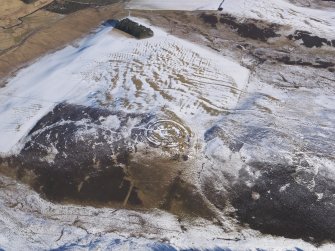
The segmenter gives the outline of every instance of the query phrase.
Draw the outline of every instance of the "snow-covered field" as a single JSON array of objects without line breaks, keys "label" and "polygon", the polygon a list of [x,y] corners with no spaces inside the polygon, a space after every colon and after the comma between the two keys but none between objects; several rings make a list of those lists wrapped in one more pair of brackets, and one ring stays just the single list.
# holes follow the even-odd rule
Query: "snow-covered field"
[{"label": "snow-covered field", "polygon": [[[171,170],[178,167],[183,178],[197,189],[219,222],[192,217],[181,218],[171,213],[159,209],[132,210],[56,204],[47,201],[31,189],[8,178],[0,177],[0,249],[14,250],[173,250],[192,248],[204,249],[227,248],[235,250],[318,250],[309,241],[333,240],[335,162],[333,154],[335,150],[335,93],[333,72],[326,69],[280,64],[276,62],[255,63],[249,54],[235,58],[227,57],[227,50],[218,52],[176,37],[139,19],[134,19],[153,29],[154,37],[139,41],[105,24],[79,42],[42,58],[17,73],[0,92],[0,156],[8,166],[20,153],[28,164],[45,164],[46,171],[58,159],[67,159],[66,152],[80,156],[77,146],[87,138],[93,138],[93,148],[105,155],[98,145],[105,139],[112,147],[123,137],[129,139],[129,148],[135,147],[132,162],[151,171],[162,163]],[[239,17],[254,18],[305,29],[330,37],[334,34],[334,14],[323,10],[315,10],[294,6],[283,0],[277,1],[225,0],[224,11]],[[171,1],[133,0],[127,7],[135,9],[171,9],[175,6],[181,10],[216,9],[220,1]],[[282,223],[293,239],[268,235],[249,228],[264,230],[262,226],[276,227]],[[65,124],[80,125],[66,136],[56,127]],[[61,149],[63,137],[74,139],[73,149]],[[102,110],[102,115],[92,122],[87,114],[94,109]],[[332,241],[324,242],[319,250],[335,250]],[[64,102],[77,107],[69,112],[58,105]],[[187,155],[183,161],[175,160],[175,155]],[[67,114],[59,118],[55,107]],[[86,177],[78,188],[79,192],[90,177]],[[34,156],[29,155],[29,148],[37,149]],[[47,154],[45,158],[38,158],[40,152]],[[279,226],[279,236],[286,235]],[[71,159],[65,167],[71,169]],[[162,181],[143,180],[146,183]],[[49,142],[55,134],[57,140]],[[142,188],[140,180],[137,187]],[[38,141],[41,137],[47,140]]]},{"label": "snow-covered field", "polygon": [[[88,37],[75,46],[70,46],[58,52],[43,58],[36,63],[19,72],[17,76],[10,80],[6,87],[0,90],[0,98],[2,105],[0,112],[0,153],[5,154],[17,153],[21,150],[19,142],[47,112],[51,111],[56,104],[66,101],[81,104],[93,104],[98,101],[103,103],[108,95],[119,102],[109,102],[110,108],[132,112],[149,112],[167,106],[174,111],[179,112],[176,106],[184,108],[179,111],[184,115],[189,117],[189,121],[199,115],[194,107],[216,111],[222,111],[233,108],[246,85],[249,71],[238,64],[201,47],[171,36],[159,29],[155,29],[155,36],[147,40],[138,41],[121,34],[110,27],[103,27],[93,36]],[[212,95],[209,100],[207,95]]]},{"label": "snow-covered field", "polygon": [[[194,248],[198,250],[245,250],[256,251],[260,249],[272,251],[287,250],[319,250],[312,245],[300,240],[293,240],[267,235],[262,235],[255,231],[246,231],[242,233],[229,232],[227,233],[220,228],[205,220],[187,220],[180,222],[176,216],[160,210],[153,210],[140,212],[129,210],[118,210],[114,209],[58,205],[45,201],[28,187],[0,176],[0,184],[2,188],[0,192],[0,222],[0,248],[7,251],[26,250],[122,250],[128,251],[133,250],[150,251],[163,250],[174,251]],[[327,251],[333,250],[334,246],[326,245],[321,249]],[[236,241],[236,238],[246,238],[240,241]],[[186,231],[181,228],[181,224],[186,227]],[[12,193],[17,195],[13,198]],[[20,206],[12,209],[16,205]]]},{"label": "snow-covered field", "polygon": [[[222,13],[226,13],[241,18],[251,18],[277,24],[283,25],[298,30],[305,30],[326,38],[334,39],[335,29],[335,13],[333,9],[324,9],[320,10],[316,9],[312,9],[305,7],[300,7],[290,3],[286,0],[225,0],[222,6],[223,10]],[[218,0],[199,0],[195,1],[187,0],[181,2],[177,0],[168,1],[146,0],[131,0],[127,7],[131,9],[160,10],[186,10],[190,11],[201,10],[217,10],[221,2]]]},{"label": "snow-covered field", "polygon": [[189,11],[200,10],[217,10],[221,2],[220,0],[186,0],[182,2],[173,0],[174,1],[168,1],[148,0],[131,0],[129,4],[128,3],[128,8],[132,9],[136,9],[159,10],[185,10]]}]

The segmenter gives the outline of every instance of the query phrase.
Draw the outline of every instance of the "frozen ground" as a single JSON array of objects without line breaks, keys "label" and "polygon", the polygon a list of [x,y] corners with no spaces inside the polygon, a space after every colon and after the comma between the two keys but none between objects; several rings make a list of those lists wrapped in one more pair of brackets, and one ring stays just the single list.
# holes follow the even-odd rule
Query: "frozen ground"
[{"label": "frozen ground", "polygon": [[[111,27],[103,27],[96,34],[85,39],[75,47],[70,46],[52,55],[45,57],[35,64],[23,70],[2,89],[0,95],[2,106],[0,113],[1,123],[1,132],[0,153],[5,154],[17,153],[21,150],[18,143],[29,132],[39,119],[52,109],[55,105],[64,101],[73,102],[75,99],[77,104],[91,104],[98,101],[103,103],[107,93],[120,102],[110,102],[114,109],[123,110],[129,112],[149,112],[165,105],[177,112],[176,105],[186,108],[181,112],[191,119],[198,116],[194,107],[200,107],[221,111],[234,107],[243,88],[245,88],[248,77],[248,70],[233,62],[208,50],[182,40],[172,37],[156,28],[154,38],[138,41],[113,31]],[[203,96],[218,90],[222,90],[209,99]],[[113,86],[109,83],[115,79]],[[128,103],[126,107],[122,105]]]},{"label": "frozen ground", "polygon": [[127,5],[131,9],[135,9],[164,10],[185,10],[189,11],[200,10],[217,10],[219,5],[220,5],[221,1],[217,0],[197,0],[193,1],[189,0],[184,1],[181,3],[177,1],[166,1],[146,0],[133,0]]},{"label": "frozen ground", "polygon": [[[261,248],[267,250],[317,250],[313,245],[301,241],[263,235],[252,231],[247,231],[242,234],[226,233],[219,227],[200,219],[196,221],[178,221],[177,217],[160,210],[153,210],[142,212],[127,210],[119,210],[104,208],[100,208],[56,205],[41,199],[39,195],[31,191],[28,187],[1,176],[0,181],[1,188],[0,195],[1,210],[0,219],[2,223],[0,227],[0,248],[10,251],[19,250],[143,250],[167,250],[171,251],[178,250],[188,250],[192,248],[199,250],[247,250],[257,250]],[[236,238],[244,238],[243,234],[249,237],[242,241],[236,241]],[[332,250],[333,246],[324,246],[323,250]],[[11,193],[16,193],[15,199]]]},{"label": "frozen ground", "polygon": [[[297,6],[286,0],[260,0],[256,1],[250,0],[225,0],[222,6],[223,10],[222,13],[226,13],[241,18],[251,18],[287,26],[296,30],[306,30],[323,37],[334,39],[335,29],[335,12],[331,9],[313,9],[306,7]],[[218,0],[193,1],[189,0],[181,2],[176,0],[170,1],[142,0],[131,0],[127,7],[131,9],[160,10],[186,10],[190,11],[201,10],[217,10],[221,2]]]},{"label": "frozen ground", "polygon": [[[312,61],[278,61],[286,46],[279,51],[264,43],[254,48],[251,41],[243,37],[242,56],[222,46],[212,43],[213,50],[171,35],[159,28],[151,26],[155,35],[151,39],[137,40],[116,30],[106,23],[81,41],[40,59],[16,74],[0,92],[0,167],[8,174],[17,170],[16,176],[38,192],[9,178],[0,177],[0,249],[11,250],[95,250],[169,250],[194,248],[224,250],[333,250],[335,238],[334,158],[335,144],[335,78],[331,62],[325,66],[316,66],[303,46],[295,44],[296,51],[288,49],[293,56]],[[257,8],[261,15],[254,12],[248,1],[236,1],[236,6],[243,5],[248,17],[283,24],[279,12],[297,20],[294,25],[326,35],[334,29],[332,13],[322,16],[330,22],[317,22],[319,26],[304,22],[304,10],[283,1],[273,2],[271,7]],[[332,47],[310,49],[324,61],[334,52]],[[225,4],[236,17],[242,15],[229,0]],[[310,16],[317,15],[317,10],[311,10]],[[180,9],[194,8],[181,4]],[[145,21],[134,19],[148,26]]]}]

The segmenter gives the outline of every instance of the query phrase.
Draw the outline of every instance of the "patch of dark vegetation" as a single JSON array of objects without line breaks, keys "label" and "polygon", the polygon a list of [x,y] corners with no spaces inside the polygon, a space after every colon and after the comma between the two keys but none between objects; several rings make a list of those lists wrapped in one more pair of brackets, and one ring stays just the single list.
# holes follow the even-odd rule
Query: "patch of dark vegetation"
[{"label": "patch of dark vegetation", "polygon": [[66,1],[55,1],[45,7],[45,10],[56,13],[61,14],[69,14],[92,6],[90,4]]},{"label": "patch of dark vegetation", "polygon": [[276,33],[279,29],[279,26],[275,24],[266,24],[258,20],[248,19],[247,21],[241,22],[235,17],[232,16],[228,14],[222,14],[219,19],[220,23],[227,25],[232,29],[236,30],[236,31],[240,36],[257,40],[265,42],[270,38],[280,37],[280,34]]},{"label": "patch of dark vegetation", "polygon": [[87,8],[92,7],[102,6],[119,2],[122,0],[79,0],[75,1],[65,0],[55,0],[44,8],[45,10],[56,13],[61,14],[70,14],[77,11]]},{"label": "patch of dark vegetation", "polygon": [[[116,202],[123,203],[131,186],[130,180],[129,182],[124,171],[120,166],[107,167],[107,166],[98,171],[74,170],[60,169],[56,170],[48,169],[40,169],[38,173],[38,180],[34,184],[34,189],[45,195],[50,200],[55,202],[70,201],[74,200],[84,204],[106,204]],[[132,188],[131,194],[126,203],[130,205],[140,205],[141,201],[138,197],[136,188]]]},{"label": "patch of dark vegetation", "polygon": [[291,56],[283,56],[285,57],[278,58],[278,61],[288,65],[295,65],[308,66],[316,68],[326,68],[334,66],[334,63],[321,60],[316,60],[313,62],[307,62],[302,59],[300,59],[294,60],[289,57]]},{"label": "patch of dark vegetation", "polygon": [[[207,199],[216,207],[221,210],[224,210],[227,204],[228,198],[226,191],[221,190],[217,189],[213,186],[213,181],[214,177],[210,178],[212,179],[207,179],[203,182],[202,187],[204,193]],[[217,181],[215,182],[219,182],[221,181]]]},{"label": "patch of dark vegetation", "polygon": [[[148,124],[157,119],[154,114],[125,113],[112,111],[105,109],[63,103],[58,105],[41,119],[28,134],[22,151],[17,155],[0,159],[0,173],[15,178],[31,186],[46,199],[59,203],[73,203],[83,205],[140,208],[158,207],[164,204],[163,208],[182,215],[210,217],[210,211],[195,186],[185,183],[180,178],[175,179],[179,174],[178,168],[182,168],[182,164],[189,160],[185,153],[176,154],[176,159],[171,159],[149,153],[150,145],[143,146],[147,141],[145,132]],[[138,147],[139,141],[141,145],[140,154]],[[129,124],[134,124],[130,129]]]},{"label": "patch of dark vegetation", "polygon": [[[76,2],[85,3],[86,3],[96,6],[102,6],[116,3],[124,1],[122,0],[76,0]],[[73,1],[71,0],[64,0],[67,1]]]},{"label": "patch of dark vegetation", "polygon": [[151,29],[137,23],[127,18],[117,22],[115,26],[115,28],[116,28],[133,36],[137,38],[138,39],[142,39],[152,37],[154,34],[152,30]]},{"label": "patch of dark vegetation", "polygon": [[298,40],[302,40],[303,43],[302,44],[307,47],[310,48],[316,47],[319,48],[325,45],[331,46],[335,47],[335,40],[328,40],[324,38],[321,38],[317,36],[312,35],[310,32],[298,30],[294,32],[295,33],[290,35],[287,37],[291,40],[297,41]]},{"label": "patch of dark vegetation", "polygon": [[174,213],[181,216],[188,216],[201,217],[212,220],[215,216],[214,213],[211,211],[196,187],[195,186],[184,181],[179,177],[177,177],[171,185],[167,195],[161,207],[163,209]]},{"label": "patch of dark vegetation", "polygon": [[212,14],[208,14],[202,13],[200,16],[201,19],[206,23],[210,24],[213,28],[216,27],[216,26],[218,22],[218,17],[216,15]]},{"label": "patch of dark vegetation", "polygon": [[[121,137],[121,127],[126,124],[128,120],[137,115],[116,113],[101,109],[74,105],[60,104],[54,110],[43,117],[30,132],[28,141],[19,155],[11,158],[8,162],[12,166],[18,168],[18,179],[25,180],[32,172],[34,177],[29,178],[33,188],[49,200],[57,202],[69,201],[84,204],[99,204],[120,203],[138,207],[142,203],[138,196],[137,188],[132,185],[131,177],[128,176],[125,166],[129,164],[133,150],[129,145],[126,138]],[[120,122],[115,128],[108,128],[102,124],[110,118]]]},{"label": "patch of dark vegetation", "polygon": [[279,29],[278,25],[272,24],[265,24],[258,20],[250,19],[246,21],[240,22],[237,18],[232,16],[228,14],[223,14],[219,16],[220,18],[215,14],[209,14],[203,13],[199,16],[204,22],[210,24],[213,28],[217,27],[217,24],[220,23],[227,25],[232,29],[236,31],[240,36],[253,39],[258,40],[265,42],[270,38],[278,37],[281,35],[276,33]]},{"label": "patch of dark vegetation", "polygon": [[20,0],[23,2],[27,4],[29,4],[34,2],[37,0]]},{"label": "patch of dark vegetation", "polygon": [[271,50],[269,51],[265,49],[257,49],[251,52],[251,54],[255,57],[261,62],[264,62],[268,60],[274,60],[278,62],[283,63],[287,65],[295,65],[304,66],[323,69],[330,69],[335,66],[335,63],[329,57],[329,61],[326,59],[321,60],[320,58],[316,57],[308,57],[302,58],[295,55],[291,55],[290,53],[279,51],[275,51]]},{"label": "patch of dark vegetation", "polygon": [[[230,191],[231,201],[232,205],[237,209],[236,214],[242,224],[246,223],[252,228],[261,231],[262,233],[283,236],[289,238],[301,238],[309,242],[316,244],[320,244],[327,241],[335,241],[335,199],[333,195],[335,192],[335,181],[319,175],[315,175],[307,171],[299,170],[296,165],[288,166],[279,164],[275,165],[268,163],[252,163],[250,166],[252,171],[261,173],[255,180],[249,175],[250,171],[240,170],[240,182],[234,185]],[[315,183],[313,188],[308,186]],[[322,194],[321,198],[316,194]]]}]

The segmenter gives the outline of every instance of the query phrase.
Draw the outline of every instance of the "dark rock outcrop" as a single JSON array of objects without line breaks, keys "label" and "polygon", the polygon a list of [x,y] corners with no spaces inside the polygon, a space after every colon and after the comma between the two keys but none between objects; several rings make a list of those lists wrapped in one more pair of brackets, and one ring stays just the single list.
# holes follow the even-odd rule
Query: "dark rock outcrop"
[{"label": "dark rock outcrop", "polygon": [[266,42],[269,38],[280,37],[280,34],[277,34],[278,29],[278,25],[274,24],[269,24],[261,23],[260,21],[256,20],[250,19],[246,22],[240,22],[237,18],[227,14],[222,14],[220,18],[220,23],[228,25],[231,28],[237,31],[238,34],[243,37],[249,38]]},{"label": "dark rock outcrop", "polygon": [[267,24],[257,20],[252,19],[248,19],[243,21],[239,20],[235,17],[228,14],[223,14],[221,15],[201,13],[200,18],[204,22],[210,24],[212,28],[217,28],[218,24],[220,23],[227,26],[231,29],[238,33],[239,35],[243,37],[261,41],[266,42],[269,38],[280,37],[280,34],[275,33],[279,30],[278,25],[272,24]]},{"label": "dark rock outcrop", "polygon": [[212,14],[208,14],[202,13],[200,16],[200,17],[204,22],[210,24],[214,29],[218,23],[218,17],[216,15]]},{"label": "dark rock outcrop", "polygon": [[326,69],[332,67],[334,67],[335,65],[330,57],[325,57],[322,59],[316,56],[310,56],[312,55],[304,56],[299,56],[291,54],[288,52],[281,51],[275,50],[268,50],[263,48],[259,48],[251,52],[252,55],[257,58],[260,62],[271,61],[282,63],[288,65],[296,65],[317,68]]},{"label": "dark rock outcrop", "polygon": [[326,38],[322,38],[317,36],[312,35],[310,32],[297,30],[297,31],[293,32],[295,33],[290,35],[287,37],[291,40],[297,41],[298,40],[302,40],[303,43],[302,44],[307,47],[310,48],[316,47],[319,48],[325,45],[331,46],[335,47],[335,40],[327,40]]},{"label": "dark rock outcrop", "polygon": [[117,22],[115,28],[116,28],[133,36],[139,39],[142,39],[152,37],[154,34],[152,30],[151,29],[137,23],[127,18]]},{"label": "dark rock outcrop", "polygon": [[[250,170],[259,170],[261,174],[252,187],[249,187],[242,182],[235,185],[232,189],[232,204],[237,209],[236,214],[241,223],[248,223],[251,228],[256,229],[264,233],[282,236],[289,238],[299,238],[319,244],[325,241],[335,241],[335,217],[334,194],[335,189],[333,181],[321,175],[311,176],[311,173],[300,171],[297,166],[274,165],[270,163],[253,163]],[[311,181],[315,181],[315,188],[311,190],[295,181],[298,177],[305,182]],[[247,179],[245,174],[240,180]],[[322,194],[322,197],[318,197],[317,194]],[[241,170],[241,174],[247,171]],[[309,164],[305,161],[307,166]]]},{"label": "dark rock outcrop", "polygon": [[[86,8],[102,6],[117,3],[121,1],[122,0],[101,0],[77,1],[73,1],[55,0],[44,8],[45,10],[56,13],[61,14],[69,14]],[[31,0],[22,0],[25,1],[33,1]]]}]

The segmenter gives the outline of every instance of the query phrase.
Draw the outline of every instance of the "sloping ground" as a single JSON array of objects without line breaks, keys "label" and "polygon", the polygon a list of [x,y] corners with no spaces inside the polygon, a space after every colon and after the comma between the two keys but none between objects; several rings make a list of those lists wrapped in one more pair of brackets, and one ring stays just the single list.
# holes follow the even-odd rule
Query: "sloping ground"
[{"label": "sloping ground", "polygon": [[[247,70],[238,65],[199,47],[172,37],[156,29],[154,38],[137,42],[132,38],[117,34],[113,35],[108,34],[110,28],[103,28],[93,37],[89,37],[79,45],[79,49],[71,46],[51,56],[46,57],[39,62],[19,73],[6,87],[1,90],[2,102],[6,108],[2,112],[3,121],[1,137],[5,139],[1,144],[1,153],[6,154],[10,153],[21,138],[26,135],[39,119],[57,103],[81,98],[80,93],[85,97],[91,92],[89,102],[98,102],[116,110],[131,112],[150,112],[164,107],[178,113],[177,105],[185,108],[180,112],[191,117],[198,116],[193,109],[198,106],[204,114],[209,113],[222,112],[234,106],[247,81],[248,75]],[[100,84],[100,79],[104,80],[105,86]],[[211,97],[214,90],[219,91]],[[109,47],[109,51],[100,49]],[[97,62],[95,58],[101,58]],[[114,99],[109,102],[108,98]]]},{"label": "sloping ground", "polygon": [[[0,27],[0,75],[1,79],[0,86],[5,84],[5,78],[22,67],[26,66],[32,61],[39,57],[57,49],[62,48],[77,39],[81,38],[99,25],[104,21],[112,17],[117,18],[124,16],[123,8],[123,4],[111,4],[106,6],[98,7],[95,5],[85,5],[84,9],[73,8],[71,13],[64,15],[49,11],[46,8],[51,1],[39,1],[29,4],[25,4],[20,0],[14,0],[1,3],[0,10]],[[101,1],[100,4],[115,2],[118,1]],[[55,6],[56,9],[60,6]]]},{"label": "sloping ground", "polygon": [[53,23],[62,18],[61,16],[41,10],[43,7],[52,2],[51,0],[41,1],[37,1],[32,4],[26,4],[19,0],[5,0],[1,3],[0,14],[0,55],[9,50],[14,48],[15,46],[19,46],[22,42],[37,31],[44,27]]},{"label": "sloping ground", "polygon": [[[335,13],[330,9],[313,9],[294,5],[285,0],[262,0],[258,1],[248,0],[225,0],[222,6],[223,10],[222,13],[230,14],[236,17],[245,18],[251,18],[281,25],[285,25],[296,30],[305,30],[322,37],[334,39],[333,34],[335,34]],[[217,10],[221,2],[217,0],[197,1],[186,0],[181,3],[175,0],[171,1],[139,0],[132,0],[127,6],[127,8],[132,9],[157,10],[186,10],[190,11],[201,10]]]},{"label": "sloping ground", "polygon": [[[22,71],[2,89],[2,101],[5,109],[1,111],[3,140],[1,146],[2,155],[9,157],[1,159],[4,165],[19,167],[21,177],[50,199],[58,201],[73,201],[93,203],[129,204],[138,207],[161,207],[173,211],[186,210],[198,210],[197,214],[207,218],[213,214],[201,204],[206,204],[195,191],[196,183],[190,186],[179,180],[179,172],[193,172],[192,164],[198,157],[194,146],[201,147],[201,140],[205,125],[217,115],[235,107],[248,79],[248,71],[236,63],[203,48],[173,37],[158,29],[154,29],[155,37],[138,41],[108,27],[103,26],[94,36],[90,36],[75,47],[69,47],[45,58]],[[194,192],[195,206],[192,202],[177,206],[170,194],[177,187],[183,198]],[[115,195],[99,196],[101,184]],[[106,178],[118,176],[113,188],[109,186],[111,178]],[[55,105],[63,102],[71,103],[71,105]],[[191,125],[195,119],[199,125]],[[31,178],[31,170],[34,174]]]},{"label": "sloping ground", "polygon": [[174,1],[168,1],[146,0],[131,0],[129,4],[128,3],[128,8],[133,9],[140,9],[161,10],[185,10],[189,11],[202,10],[217,10],[221,2],[220,0],[193,0],[195,1],[187,0],[182,2]]},{"label": "sloping ground", "polygon": [[[335,133],[334,49],[326,44],[321,47],[310,48],[286,38],[286,25],[273,24],[273,17],[291,8],[284,4],[281,9],[267,9],[262,12],[270,23],[224,15],[212,12],[161,12],[157,14],[143,11],[131,13],[145,16],[181,37],[186,37],[196,43],[188,42],[153,26],[154,37],[144,40],[137,40],[108,26],[114,22],[107,22],[93,33],[78,43],[40,59],[11,78],[6,87],[0,90],[3,105],[0,111],[1,138],[6,142],[1,144],[1,171],[30,185],[39,195],[11,179],[1,178],[2,226],[0,248],[19,249],[27,243],[30,249],[87,249],[91,248],[114,249],[127,247],[146,250],[196,248],[202,249],[229,248],[236,250],[330,250],[334,249],[335,234],[334,167]],[[334,27],[330,24],[320,27],[319,35]],[[50,232],[40,231],[41,225],[49,226]],[[209,46],[215,51],[195,44],[197,43]],[[297,28],[300,22],[301,13],[297,16]]]},{"label": "sloping ground", "polygon": [[[209,222],[201,219],[182,220],[171,214],[158,210],[143,211],[119,210],[104,208],[83,207],[67,205],[56,205],[41,199],[39,195],[32,191],[26,186],[19,184],[8,178],[0,177],[1,188],[0,193],[1,210],[0,219],[1,223],[0,248],[7,250],[65,250],[140,250],[146,251],[159,250],[188,250],[192,247],[196,250],[256,250],[260,247],[266,250],[272,250],[274,246],[278,250],[317,250],[313,245],[297,240],[291,240],[283,238],[276,238],[250,231],[242,233],[249,238],[245,240],[242,234],[223,231],[221,227],[213,225]],[[331,250],[332,246],[324,246],[324,250]]]},{"label": "sloping ground", "polygon": [[53,1],[54,0],[40,0],[36,1],[32,4],[25,4],[23,1],[19,0],[3,0],[2,5],[0,9],[0,26],[6,28],[20,23],[19,19],[32,13],[40,9]]}]

